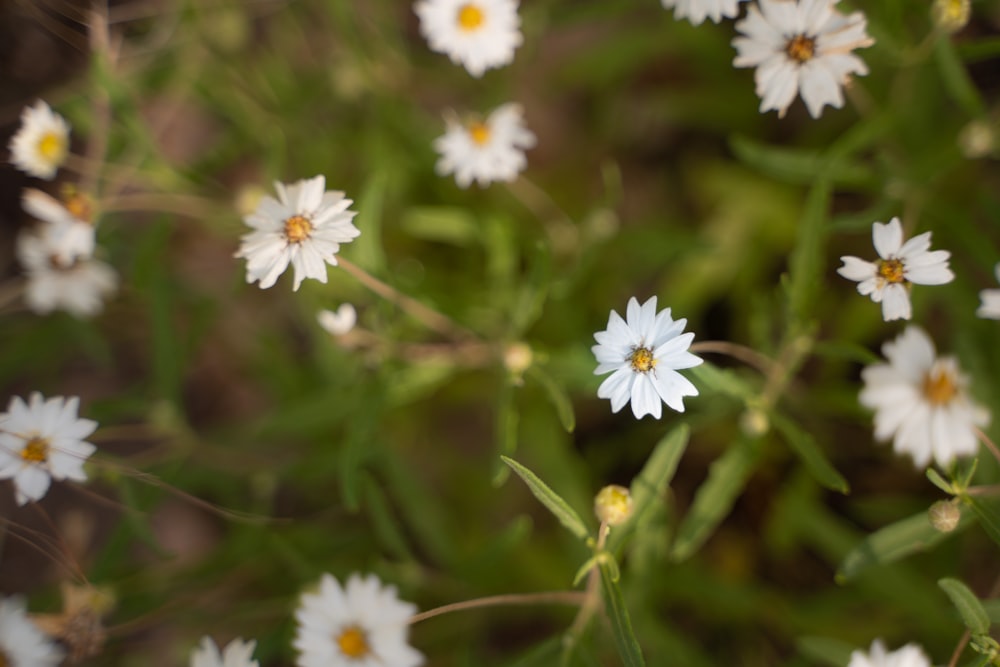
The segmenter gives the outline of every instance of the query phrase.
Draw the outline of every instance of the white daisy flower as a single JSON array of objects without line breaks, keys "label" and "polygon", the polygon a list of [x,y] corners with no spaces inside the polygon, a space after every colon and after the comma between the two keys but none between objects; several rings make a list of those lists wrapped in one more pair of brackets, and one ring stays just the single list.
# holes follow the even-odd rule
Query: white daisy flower
[{"label": "white daisy flower", "polygon": [[[976,313],[979,318],[1000,319],[1000,289],[988,289],[980,291],[979,295],[981,300],[981,304]],[[995,275],[1000,282],[1000,262],[995,267]]]},{"label": "white daisy flower", "polygon": [[317,319],[321,327],[333,336],[341,336],[350,332],[356,324],[357,318],[357,313],[354,307],[349,303],[345,303],[340,306],[336,312],[324,309],[318,312]]},{"label": "white daisy flower", "polygon": [[761,98],[760,113],[775,109],[782,118],[796,95],[800,94],[812,117],[818,118],[825,104],[840,109],[844,102],[841,88],[848,82],[851,74],[866,75],[868,70],[864,62],[850,51],[869,46],[875,41],[866,34],[866,17],[860,12],[844,15],[834,10],[837,0],[758,0],[758,5],[750,6],[746,18],[736,23],[736,29],[743,34],[731,42],[738,52],[733,64],[737,67],[755,67],[756,94]]},{"label": "white daisy flower", "polygon": [[39,392],[33,392],[27,405],[20,397],[12,397],[6,413],[0,413],[0,479],[13,478],[18,504],[25,504],[28,500],[37,501],[45,495],[53,478],[58,480],[69,479],[81,482],[87,480],[82,464],[96,449],[94,445],[83,440],[96,429],[97,423],[93,420],[77,418],[78,398],[55,397],[45,400]]},{"label": "white daisy flower", "polygon": [[693,25],[699,25],[708,17],[715,23],[717,23],[724,17],[735,17],[738,13],[738,4],[744,0],[661,0],[664,9],[674,8],[675,19],[688,18]]},{"label": "white daisy flower", "polygon": [[894,452],[912,456],[917,468],[927,468],[932,458],[944,468],[957,457],[975,454],[978,448],[976,428],[986,426],[990,420],[989,411],[971,400],[967,392],[968,377],[961,373],[955,357],[936,357],[933,342],[920,327],[911,325],[896,339],[883,345],[882,350],[889,363],[869,366],[862,371],[863,387],[859,399],[863,406],[875,410],[875,439],[883,441],[893,437]]},{"label": "white daisy flower", "polygon": [[33,188],[25,188],[22,194],[22,206],[26,212],[50,226],[46,233],[59,260],[68,263],[81,256],[89,257],[93,254],[95,247],[95,228],[93,222],[93,211],[89,200],[86,196],[71,190],[65,193],[65,204],[44,192]]},{"label": "white daisy flower", "polygon": [[353,202],[340,191],[325,191],[325,177],[321,175],[288,185],[275,182],[278,199],[268,196],[263,196],[254,213],[244,217],[244,222],[255,230],[242,238],[242,244],[235,256],[247,259],[247,283],[258,281],[261,288],[270,288],[291,263],[294,269],[294,290],[298,290],[303,278],[312,278],[327,283],[326,264],[337,265],[336,255],[341,244],[349,242],[361,234],[351,221],[357,213],[347,210]]},{"label": "white daisy flower", "polygon": [[518,0],[417,0],[414,9],[420,20],[420,29],[432,50],[448,55],[453,63],[462,64],[471,75],[478,78],[488,69],[500,67],[509,64],[513,59],[515,50],[523,41],[518,13]]},{"label": "white daisy flower", "polygon": [[921,647],[911,643],[889,653],[881,640],[876,639],[872,644],[869,653],[865,653],[860,650],[853,650],[848,667],[931,667],[931,663]]},{"label": "white daisy flower", "polygon": [[434,141],[434,148],[441,156],[436,165],[437,173],[443,176],[454,172],[458,186],[466,189],[474,179],[483,187],[494,181],[512,182],[527,165],[525,150],[534,147],[537,137],[524,125],[522,107],[515,103],[507,103],[495,109],[485,120],[471,119],[464,123],[452,114],[445,115],[446,133]]},{"label": "white daisy flower", "polygon": [[869,262],[853,256],[840,257],[844,264],[837,271],[839,275],[858,282],[858,292],[863,295],[869,295],[874,302],[881,303],[884,321],[911,318],[912,314],[909,292],[912,284],[933,285],[947,284],[955,278],[948,265],[950,252],[941,250],[930,251],[931,232],[926,232],[904,242],[902,227],[898,218],[893,217],[887,225],[875,221],[872,232],[873,244],[880,258],[874,262]]},{"label": "white daisy flower", "polygon": [[24,600],[20,597],[0,598],[0,664],[15,667],[56,667],[62,660],[63,654],[56,644],[47,638],[27,616]]},{"label": "white daisy flower", "polygon": [[364,577],[352,573],[343,589],[334,577],[326,573],[321,579],[318,593],[305,593],[296,614],[297,630],[293,646],[300,652],[296,664],[300,667],[416,667],[423,664],[424,656],[407,644],[409,620],[416,612],[416,605],[398,600],[395,587],[382,585],[375,575]]},{"label": "white daisy flower", "polygon": [[592,350],[599,364],[594,374],[614,373],[603,381],[598,390],[598,398],[610,398],[615,414],[631,399],[632,411],[637,419],[649,413],[658,420],[661,416],[661,400],[677,412],[684,412],[683,396],[698,396],[698,391],[692,383],[676,371],[700,365],[704,361],[688,351],[695,333],[681,333],[686,325],[687,319],[672,320],[670,308],[657,313],[657,298],[653,296],[640,306],[634,297],[629,299],[625,321],[613,310],[610,315],[606,330],[593,334],[597,343]]},{"label": "white daisy flower", "polygon": [[258,661],[252,658],[256,644],[254,640],[244,641],[239,638],[232,640],[221,653],[213,640],[206,636],[202,638],[200,646],[193,651],[190,660],[190,667],[259,667]]},{"label": "white daisy flower", "polygon": [[48,180],[52,179],[68,154],[70,127],[63,117],[56,113],[43,101],[39,100],[34,107],[25,107],[21,116],[21,126],[9,142],[10,159],[16,168],[32,176]]}]

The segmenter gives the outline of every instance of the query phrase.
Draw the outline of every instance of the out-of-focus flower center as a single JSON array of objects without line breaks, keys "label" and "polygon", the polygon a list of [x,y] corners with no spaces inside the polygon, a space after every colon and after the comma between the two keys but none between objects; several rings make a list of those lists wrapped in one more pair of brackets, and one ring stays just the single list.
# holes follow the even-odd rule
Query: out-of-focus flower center
[{"label": "out-of-focus flower center", "polygon": [[73,270],[79,262],[78,258],[74,257],[69,259],[62,257],[57,254],[51,254],[48,259],[49,267],[55,271],[68,272]]},{"label": "out-of-focus flower center", "polygon": [[468,125],[468,132],[474,143],[480,146],[484,146],[489,140],[491,135],[490,128],[485,123],[479,122],[473,122]]},{"label": "out-of-focus flower center", "polygon": [[484,13],[478,6],[473,3],[466,3],[460,7],[457,16],[457,21],[460,28],[465,31],[473,31],[479,28],[484,21]]},{"label": "out-of-focus flower center", "polygon": [[[20,454],[21,458],[26,462],[33,463],[43,463],[48,460],[49,444],[48,440],[38,436],[34,436],[28,440]],[[0,667],[4,664],[0,663]]]},{"label": "out-of-focus flower center", "polygon": [[804,63],[812,59],[815,55],[816,39],[803,34],[795,36],[788,41],[785,48],[787,55],[794,60],[800,63]]},{"label": "out-of-focus flower center", "polygon": [[291,243],[300,243],[309,238],[311,232],[313,228],[311,222],[306,218],[300,215],[295,215],[285,220],[284,227],[284,233],[287,240]]},{"label": "out-of-focus flower center", "polygon": [[37,151],[47,160],[53,162],[61,161],[65,154],[65,142],[62,136],[54,132],[46,132],[37,143]]},{"label": "out-of-focus flower center", "polygon": [[632,369],[637,372],[646,373],[655,367],[657,363],[652,351],[645,347],[638,347],[632,353],[629,358]]},{"label": "out-of-focus flower center", "polygon": [[93,208],[91,200],[88,196],[75,190],[75,188],[67,188],[63,193],[62,197],[65,208],[77,219],[84,222],[92,222],[93,216]]},{"label": "out-of-focus flower center", "polygon": [[336,638],[337,643],[343,655],[351,659],[358,659],[369,655],[371,652],[365,632],[356,626],[348,626]]},{"label": "out-of-focus flower center", "polygon": [[947,369],[941,368],[936,365],[929,370],[924,379],[922,388],[925,398],[933,405],[943,405],[947,404],[955,397],[958,392],[958,388],[956,379]]},{"label": "out-of-focus flower center", "polygon": [[891,259],[887,260],[879,260],[877,263],[877,275],[889,283],[900,283],[905,282],[904,272],[905,270],[902,261],[898,259]]}]

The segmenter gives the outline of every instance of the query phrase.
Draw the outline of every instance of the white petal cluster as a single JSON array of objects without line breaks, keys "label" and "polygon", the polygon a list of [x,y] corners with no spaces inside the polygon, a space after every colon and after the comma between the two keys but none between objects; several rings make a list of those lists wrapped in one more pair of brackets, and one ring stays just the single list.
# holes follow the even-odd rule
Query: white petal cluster
[{"label": "white petal cluster", "polygon": [[[96,242],[95,226],[90,219],[82,219],[80,214],[72,212],[67,206],[43,191],[27,187],[22,194],[22,208],[30,215],[47,225],[47,234],[50,238],[57,260],[68,264],[80,257],[89,257],[94,254]],[[82,201],[83,197],[74,197],[74,201]]]},{"label": "white petal cluster", "polygon": [[33,392],[27,404],[19,397],[12,398],[5,413],[0,413],[0,479],[13,479],[18,504],[39,500],[46,494],[52,479],[60,480],[69,479],[81,482],[87,480],[82,464],[96,449],[94,445],[84,441],[97,427],[96,421],[77,418],[78,398],[55,397],[45,400],[39,392]]},{"label": "white petal cluster", "polygon": [[[988,289],[980,291],[981,304],[976,313],[979,318],[1000,319],[1000,289]],[[1000,262],[995,267],[995,276],[1000,283]]]},{"label": "white petal cluster", "polygon": [[489,114],[485,120],[470,120],[464,123],[452,114],[446,115],[446,133],[434,141],[434,148],[441,155],[435,168],[440,175],[455,174],[456,184],[465,189],[475,180],[482,187],[494,181],[511,182],[526,167],[527,161],[524,151],[533,147],[537,137],[524,125],[522,107],[515,103],[506,103]]},{"label": "white petal cluster", "polygon": [[971,400],[967,391],[968,379],[961,371],[954,357],[937,357],[932,340],[921,328],[910,325],[898,338],[883,345],[882,350],[889,363],[875,364],[862,370],[864,386],[858,399],[864,406],[875,411],[875,438],[884,441],[892,437],[894,452],[911,455],[917,468],[926,468],[932,459],[941,467],[945,467],[957,457],[975,454],[978,447],[976,429],[986,426],[990,420],[989,411]]},{"label": "white petal cluster", "polygon": [[738,13],[738,4],[744,0],[661,0],[663,6],[668,9],[673,7],[675,19],[687,18],[694,25],[700,25],[707,17],[716,24],[724,17],[734,18]]},{"label": "white petal cluster", "polygon": [[63,653],[54,643],[45,636],[27,616],[24,600],[19,597],[0,598],[0,663],[14,667],[56,667],[62,661]]},{"label": "white petal cluster", "polygon": [[946,284],[955,278],[949,267],[950,252],[941,250],[930,251],[931,232],[926,232],[912,238],[904,243],[901,222],[895,217],[887,224],[874,222],[872,231],[874,247],[880,259],[870,262],[851,256],[840,257],[844,264],[838,270],[838,274],[850,280],[857,281],[859,294],[870,295],[873,302],[882,303],[883,320],[911,319],[912,310],[909,294],[911,284],[934,285]]},{"label": "white petal cluster", "polygon": [[258,281],[261,288],[271,288],[290,263],[294,269],[294,290],[298,290],[303,278],[312,278],[327,283],[327,264],[337,265],[336,255],[341,244],[353,241],[361,232],[351,223],[357,212],[347,210],[354,201],[345,198],[342,191],[325,191],[325,177],[321,175],[287,185],[278,182],[274,184],[279,198],[264,196],[253,213],[244,217],[244,222],[254,230],[242,238],[241,246],[235,256],[247,259],[247,283]]},{"label": "white petal cluster", "polygon": [[408,644],[407,637],[410,617],[416,613],[415,605],[398,600],[395,586],[384,586],[375,575],[362,576],[351,574],[343,588],[333,576],[326,574],[322,577],[318,592],[303,594],[299,608],[296,612],[297,630],[293,645],[299,652],[296,664],[300,667],[417,667],[425,662],[423,655]]},{"label": "white petal cluster", "polygon": [[761,98],[760,111],[776,110],[782,118],[797,94],[801,95],[812,117],[817,118],[826,104],[839,109],[844,103],[842,89],[852,74],[865,75],[868,71],[865,63],[851,52],[855,49],[869,46],[875,42],[866,34],[866,18],[860,11],[845,16],[834,9],[838,0],[758,0],[758,4],[750,7],[746,18],[736,23],[736,28],[743,36],[735,38],[732,42],[738,53],[734,61],[736,67],[755,67],[756,94]]},{"label": "white petal cluster", "polygon": [[882,641],[877,639],[872,644],[870,650],[867,654],[859,650],[852,651],[848,667],[931,667],[931,663],[921,647],[912,643],[906,645],[892,652],[888,652]]},{"label": "white petal cluster", "polygon": [[507,65],[513,60],[514,52],[523,42],[518,13],[518,0],[418,0],[415,5],[415,11],[419,18],[421,32],[427,40],[431,49],[448,55],[453,63],[462,64],[473,77],[481,77],[487,69],[496,68]]},{"label": "white petal cluster", "polygon": [[357,313],[355,308],[349,303],[345,303],[340,306],[336,312],[328,310],[322,310],[317,313],[317,320],[321,327],[330,334],[334,336],[341,336],[350,332],[355,326],[357,319]]},{"label": "white petal cluster", "polygon": [[591,348],[598,362],[595,374],[614,373],[603,381],[598,390],[598,397],[611,399],[613,413],[618,412],[629,400],[636,419],[650,413],[656,419],[661,418],[661,400],[677,412],[684,412],[683,396],[698,396],[698,391],[693,384],[676,371],[700,365],[704,360],[687,351],[694,337],[693,333],[682,333],[687,323],[686,319],[672,320],[670,308],[657,312],[657,297],[653,296],[640,306],[635,297],[629,299],[625,321],[615,311],[611,311],[606,330],[593,334],[597,344]]},{"label": "white petal cluster", "polygon": [[190,660],[190,667],[259,667],[258,661],[253,659],[253,653],[257,643],[253,640],[245,641],[239,638],[232,640],[221,653],[213,640],[207,636],[202,638],[200,646],[192,652]]},{"label": "white petal cluster", "polygon": [[63,117],[56,113],[43,101],[39,100],[33,107],[25,107],[22,113],[20,128],[10,141],[9,146],[11,161],[16,168],[32,176],[48,180],[52,179],[68,155],[70,127]]}]

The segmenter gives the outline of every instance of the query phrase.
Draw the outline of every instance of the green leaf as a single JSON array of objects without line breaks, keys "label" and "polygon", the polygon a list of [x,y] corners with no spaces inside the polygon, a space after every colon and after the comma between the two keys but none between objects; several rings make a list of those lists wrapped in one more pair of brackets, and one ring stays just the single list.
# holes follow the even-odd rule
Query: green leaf
[{"label": "green leaf", "polygon": [[497,398],[496,411],[495,434],[496,448],[501,460],[497,462],[492,478],[493,485],[498,487],[505,483],[511,469],[501,463],[505,456],[515,453],[517,445],[519,418],[519,413],[514,401],[514,387],[509,381],[502,384]]},{"label": "green leaf", "polygon": [[969,116],[980,117],[985,114],[984,104],[964,65],[959,58],[949,37],[942,35],[938,40],[935,46],[935,58],[947,91]]},{"label": "green leaf", "polygon": [[972,508],[984,530],[993,541],[1000,545],[1000,513],[995,502],[983,500],[972,496],[962,496],[963,501]]},{"label": "green leaf", "polygon": [[951,483],[942,477],[940,473],[935,468],[928,468],[926,472],[927,479],[933,483],[933,484],[946,493],[950,494],[954,494],[955,491]]},{"label": "green leaf", "polygon": [[809,472],[819,483],[827,488],[845,494],[849,493],[849,485],[847,481],[834,467],[828,460],[818,444],[811,435],[777,413],[771,413],[771,421],[784,436],[791,448],[800,458]]},{"label": "green leaf", "polygon": [[552,281],[551,270],[551,255],[548,245],[538,240],[535,245],[531,258],[529,271],[524,284],[520,288],[515,302],[511,319],[510,336],[519,337],[541,317]]},{"label": "green leaf", "polygon": [[788,293],[791,320],[801,323],[809,319],[809,312],[816,301],[823,282],[824,262],[823,264],[824,250],[823,246],[824,226],[828,213],[831,194],[831,186],[828,178],[820,177],[813,185],[808,194],[799,226],[799,236],[790,259]]},{"label": "green leaf", "polygon": [[745,163],[779,180],[796,184],[811,185],[820,177],[828,178],[839,185],[857,186],[864,187],[877,180],[874,172],[868,167],[859,163],[849,163],[843,160],[832,160],[827,153],[812,149],[791,148],[767,145],[741,135],[736,135],[730,138],[730,146],[735,155]]},{"label": "green leaf", "polygon": [[468,247],[478,242],[481,238],[480,228],[469,208],[462,207],[438,206],[411,207],[403,215],[400,224],[402,231],[414,237],[430,241],[446,243],[461,247]]},{"label": "green leaf", "polygon": [[412,560],[414,556],[408,545],[398,519],[394,514],[384,493],[380,487],[370,475],[363,474],[363,486],[365,494],[365,504],[375,536],[386,551],[403,561]]},{"label": "green leaf", "polygon": [[586,540],[589,535],[589,531],[580,516],[559,496],[530,470],[516,461],[505,456],[501,456],[501,460],[515,472],[528,486],[532,493],[565,527],[582,540]]},{"label": "green leaf", "polygon": [[387,263],[382,243],[382,221],[383,203],[386,198],[388,176],[384,171],[375,173],[369,178],[362,191],[357,204],[358,214],[353,222],[362,233],[351,245],[350,255],[354,262],[371,272],[380,273],[385,269]]},{"label": "green leaf", "polygon": [[845,667],[850,663],[851,654],[856,648],[852,645],[839,640],[823,637],[805,636],[797,638],[796,645],[799,651],[812,662],[822,663],[831,667]]},{"label": "green leaf", "polygon": [[943,578],[938,581],[938,585],[943,589],[959,612],[965,625],[973,634],[982,635],[989,632],[990,620],[980,601],[965,584],[955,578]]},{"label": "green leaf", "polygon": [[600,566],[602,588],[604,595],[606,610],[610,619],[613,633],[619,653],[626,667],[644,667],[645,663],[642,654],[640,645],[634,635],[630,619],[621,591],[608,562],[602,562]]},{"label": "green leaf", "polygon": [[539,383],[545,391],[550,401],[555,408],[563,428],[568,432],[573,432],[575,425],[575,416],[571,400],[567,392],[544,370],[534,364],[526,370],[526,375]]},{"label": "green leaf", "polygon": [[732,370],[718,368],[713,364],[706,362],[689,370],[693,378],[708,392],[716,392],[746,401],[754,397],[759,392]]}]

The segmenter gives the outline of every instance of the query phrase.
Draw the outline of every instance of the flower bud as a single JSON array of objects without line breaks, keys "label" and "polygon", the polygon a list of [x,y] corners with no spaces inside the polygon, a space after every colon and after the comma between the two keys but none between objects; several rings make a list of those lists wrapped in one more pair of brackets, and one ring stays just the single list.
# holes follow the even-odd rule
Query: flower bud
[{"label": "flower bud", "polygon": [[514,342],[506,347],[503,354],[503,358],[504,364],[516,384],[521,384],[523,375],[532,364],[534,360],[533,354],[530,346],[522,342]]},{"label": "flower bud", "polygon": [[969,159],[975,159],[987,157],[993,153],[997,146],[997,140],[996,133],[993,127],[988,121],[980,120],[972,120],[960,132],[958,136],[958,145],[963,155]]},{"label": "flower bud", "polygon": [[603,488],[595,497],[594,510],[599,520],[609,526],[617,526],[628,520],[632,515],[634,510],[632,498],[628,489],[618,485],[610,485]]},{"label": "flower bud", "polygon": [[930,506],[928,513],[930,522],[934,528],[940,532],[945,533],[953,531],[957,526],[961,517],[961,511],[956,501],[939,501]]},{"label": "flower bud", "polygon": [[744,434],[754,438],[761,437],[767,433],[770,427],[769,418],[765,411],[755,407],[751,407],[744,411],[740,417],[739,422],[740,427]]},{"label": "flower bud", "polygon": [[970,0],[935,0],[932,9],[932,16],[936,25],[947,32],[952,33],[959,31],[968,24],[970,17]]}]

